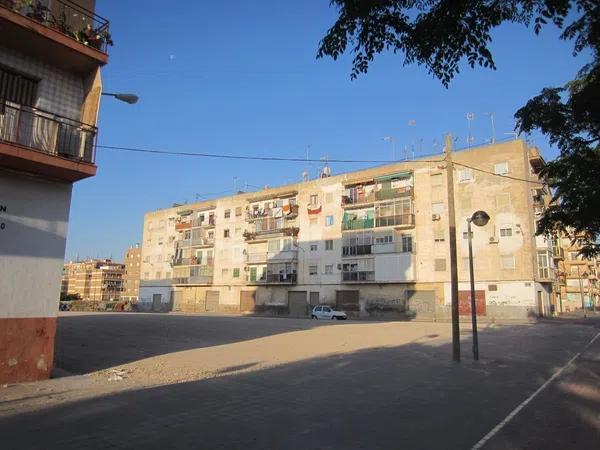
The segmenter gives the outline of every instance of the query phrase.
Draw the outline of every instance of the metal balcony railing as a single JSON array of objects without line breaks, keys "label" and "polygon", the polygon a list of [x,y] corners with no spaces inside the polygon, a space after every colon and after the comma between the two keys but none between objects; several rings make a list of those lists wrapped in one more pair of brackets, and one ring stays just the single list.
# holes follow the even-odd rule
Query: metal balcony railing
[{"label": "metal balcony railing", "polygon": [[0,99],[0,141],[8,142],[56,156],[58,156],[94,164],[95,156],[95,141],[98,128],[39,109],[21,105]]},{"label": "metal balcony railing", "polygon": [[394,226],[414,226],[414,214],[405,214],[403,215],[398,215],[379,217],[375,218],[375,227]]},{"label": "metal balcony railing", "polygon": [[342,224],[342,230],[349,230],[366,229],[373,228],[374,219],[371,218],[367,219],[346,219]]},{"label": "metal balcony railing", "polygon": [[112,45],[108,20],[70,0],[53,0],[49,8],[39,0],[33,0],[29,2],[14,0],[0,0],[0,6],[13,11],[61,33],[85,45],[106,53],[108,45]]}]

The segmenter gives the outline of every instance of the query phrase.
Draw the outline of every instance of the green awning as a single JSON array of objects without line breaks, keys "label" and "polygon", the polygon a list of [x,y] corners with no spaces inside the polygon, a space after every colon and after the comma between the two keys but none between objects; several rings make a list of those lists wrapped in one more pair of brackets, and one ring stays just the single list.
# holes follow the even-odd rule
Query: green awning
[{"label": "green awning", "polygon": [[404,172],[399,172],[391,174],[381,176],[377,177],[374,178],[376,182],[380,182],[389,181],[397,179],[401,179],[408,178],[412,177],[412,171],[402,171]]}]

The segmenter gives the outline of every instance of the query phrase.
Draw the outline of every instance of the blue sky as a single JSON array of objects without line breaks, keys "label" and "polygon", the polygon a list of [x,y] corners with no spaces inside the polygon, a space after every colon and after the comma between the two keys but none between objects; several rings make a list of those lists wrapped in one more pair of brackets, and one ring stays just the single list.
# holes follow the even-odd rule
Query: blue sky
[{"label": "blue sky", "polygon": [[[394,135],[398,149],[415,147],[417,154],[436,151],[434,140],[440,143],[446,131],[459,137],[458,148],[466,145],[467,127],[466,112],[474,112],[473,133],[477,144],[491,137],[490,120],[483,113],[494,112],[498,139],[513,130],[513,113],[544,86],[560,85],[573,77],[583,61],[572,56],[572,44],[558,41],[558,31],[550,26],[537,36],[523,26],[505,25],[495,31],[492,49],[498,70],[464,68],[447,90],[421,67],[402,65],[402,57],[391,54],[379,56],[366,76],[350,81],[351,56],[336,61],[314,58],[321,38],[337,16],[327,0],[286,1],[186,2],[183,7],[169,8],[164,1],[148,0],[141,9],[138,2],[97,1],[97,12],[111,21],[111,31],[115,45],[110,50],[110,60],[103,72],[104,90],[110,92],[133,92],[140,96],[139,104],[129,105],[104,97],[99,120],[99,144],[228,154],[303,157],[308,145],[310,158],[390,159],[392,147],[382,137]],[[74,185],[66,255],[67,259],[101,256],[120,259],[127,246],[141,241],[144,212],[197,198],[246,186],[278,185],[299,180],[306,163],[237,161],[157,155],[97,149],[98,175]],[[539,135],[532,138],[548,159],[556,154]],[[332,164],[333,174],[366,166],[359,164]],[[313,177],[318,166],[312,165],[310,171]]]}]

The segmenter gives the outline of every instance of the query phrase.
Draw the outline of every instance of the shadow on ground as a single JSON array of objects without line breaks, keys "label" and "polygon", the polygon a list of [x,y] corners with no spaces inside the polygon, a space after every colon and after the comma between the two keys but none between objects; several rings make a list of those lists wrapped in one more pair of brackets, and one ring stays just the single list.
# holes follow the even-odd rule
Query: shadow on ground
[{"label": "shadow on ground", "polygon": [[69,374],[82,374],[123,364],[158,355],[197,348],[215,346],[307,329],[331,324],[325,321],[312,321],[308,319],[290,319],[255,317],[250,319],[237,316],[183,315],[172,314],[110,313],[88,314],[64,313],[58,318],[56,339],[55,364],[58,373],[65,371]]},{"label": "shadow on ground", "polygon": [[[480,335],[482,360],[477,364],[469,359],[470,342],[463,342],[464,361],[459,364],[450,362],[449,344],[413,343],[392,348],[380,348],[308,360],[263,370],[153,388],[129,391],[45,409],[0,420],[0,433],[3,437],[3,448],[162,448],[253,449],[469,449],[587,343],[597,331],[590,327],[540,325],[505,327],[483,331]],[[488,443],[489,448],[595,448],[598,430],[592,422],[579,419],[582,412],[598,411],[598,402],[588,396],[569,393],[562,384],[593,386],[600,375],[597,346],[595,356],[586,353],[583,365],[588,360],[596,362],[570,371],[534,401],[528,405],[502,433]],[[548,430],[551,420],[563,425]]]}]

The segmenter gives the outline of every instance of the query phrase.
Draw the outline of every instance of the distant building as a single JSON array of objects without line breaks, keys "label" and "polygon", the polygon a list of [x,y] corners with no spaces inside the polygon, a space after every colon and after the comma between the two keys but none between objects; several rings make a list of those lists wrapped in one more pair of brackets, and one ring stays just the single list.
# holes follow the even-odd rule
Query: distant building
[{"label": "distant building", "polygon": [[95,153],[96,127],[102,90],[100,67],[108,62],[106,48],[110,41],[108,21],[94,13],[95,0],[43,0],[37,1],[0,1],[0,309],[0,384],[49,378],[52,368],[60,287],[60,277],[64,256],[73,183],[96,175]]},{"label": "distant building", "polygon": [[[271,312],[307,315],[314,304],[330,303],[364,317],[380,313],[408,311],[422,317],[449,319],[451,301],[447,190],[444,154],[338,175],[325,174],[318,179],[149,212],[144,219],[139,309],[171,309],[188,311]],[[484,228],[474,227],[474,255],[478,313],[487,318],[524,318],[550,313],[554,275],[551,241],[535,234],[536,222],[551,198],[538,174],[544,163],[538,149],[518,140],[453,152],[455,166],[454,181],[458,250],[459,296],[460,312],[466,319],[470,313],[467,218],[477,210],[485,210],[492,218]]]},{"label": "distant building", "polygon": [[141,253],[142,249],[140,245],[136,243],[136,245],[127,249],[124,258],[125,271],[123,279],[123,291],[120,299],[133,302],[137,302],[139,293],[139,288],[141,269]]},{"label": "distant building", "polygon": [[94,259],[92,260],[66,263],[63,270],[62,291],[63,296],[77,294],[82,300],[97,301],[116,301],[120,300],[123,289],[123,281],[125,270],[125,265],[120,263],[116,263],[108,259]]}]

